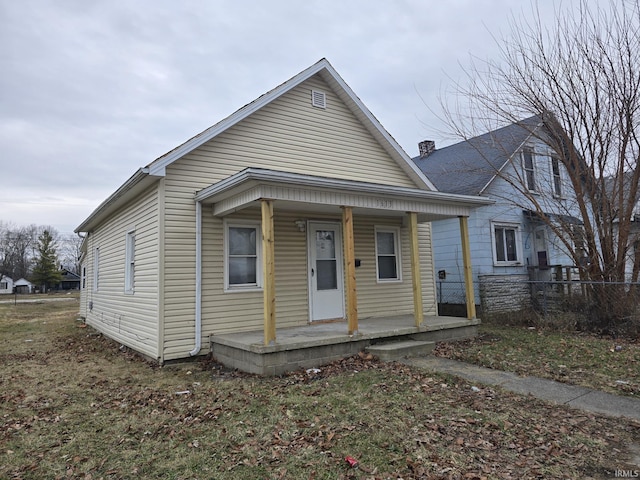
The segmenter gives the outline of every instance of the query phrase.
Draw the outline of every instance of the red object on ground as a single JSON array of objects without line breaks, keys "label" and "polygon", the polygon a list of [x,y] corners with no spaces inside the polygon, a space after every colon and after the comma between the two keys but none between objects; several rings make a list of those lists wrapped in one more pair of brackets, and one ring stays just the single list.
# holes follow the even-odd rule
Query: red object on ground
[{"label": "red object on ground", "polygon": [[353,468],[357,468],[358,466],[358,461],[354,458],[350,456],[346,456],[345,459],[346,462]]}]

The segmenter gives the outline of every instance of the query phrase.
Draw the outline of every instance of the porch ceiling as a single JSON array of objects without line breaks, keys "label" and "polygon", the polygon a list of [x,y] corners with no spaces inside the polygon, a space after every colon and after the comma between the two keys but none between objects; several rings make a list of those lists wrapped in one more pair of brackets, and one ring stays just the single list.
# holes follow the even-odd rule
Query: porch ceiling
[{"label": "porch ceiling", "polygon": [[448,217],[469,216],[471,209],[492,203],[486,198],[442,193],[414,188],[400,187],[270,170],[249,168],[196,192],[195,200],[205,205],[212,205],[214,215],[223,216],[254,205],[261,199],[274,199],[277,208],[297,211],[301,210],[319,212],[339,212],[342,206],[352,206],[355,213],[368,215],[402,216],[409,212],[416,212],[420,221],[425,222]]}]

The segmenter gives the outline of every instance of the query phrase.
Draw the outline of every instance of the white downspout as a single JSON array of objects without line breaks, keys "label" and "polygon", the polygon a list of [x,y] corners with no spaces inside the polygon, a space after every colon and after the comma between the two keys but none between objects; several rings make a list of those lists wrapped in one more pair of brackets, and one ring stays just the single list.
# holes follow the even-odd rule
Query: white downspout
[{"label": "white downspout", "polygon": [[201,202],[196,202],[196,261],[195,266],[196,270],[195,275],[195,329],[194,349],[189,352],[190,356],[195,356],[200,352],[201,348],[202,327],[201,310],[202,293],[201,290],[202,268],[202,206]]}]

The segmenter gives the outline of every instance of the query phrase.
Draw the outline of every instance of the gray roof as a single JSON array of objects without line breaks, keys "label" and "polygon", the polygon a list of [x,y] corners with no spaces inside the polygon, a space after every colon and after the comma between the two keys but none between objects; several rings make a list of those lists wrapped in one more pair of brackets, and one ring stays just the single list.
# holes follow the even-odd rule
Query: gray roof
[{"label": "gray roof", "polygon": [[459,194],[478,195],[510,158],[521,149],[523,144],[542,123],[539,116],[533,116],[521,121],[464,141],[434,151],[426,157],[416,157],[412,159],[420,169],[431,181],[439,191]]}]

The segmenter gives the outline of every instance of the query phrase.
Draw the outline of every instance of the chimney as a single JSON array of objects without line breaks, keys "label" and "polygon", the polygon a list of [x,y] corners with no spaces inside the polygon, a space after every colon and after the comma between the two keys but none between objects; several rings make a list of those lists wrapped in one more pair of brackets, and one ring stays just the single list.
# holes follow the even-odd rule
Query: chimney
[{"label": "chimney", "polygon": [[418,147],[419,145],[419,154],[421,158],[424,158],[431,154],[435,149],[435,141],[429,140],[424,140],[426,141],[419,142]]}]

